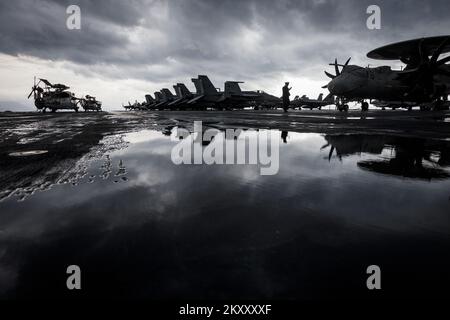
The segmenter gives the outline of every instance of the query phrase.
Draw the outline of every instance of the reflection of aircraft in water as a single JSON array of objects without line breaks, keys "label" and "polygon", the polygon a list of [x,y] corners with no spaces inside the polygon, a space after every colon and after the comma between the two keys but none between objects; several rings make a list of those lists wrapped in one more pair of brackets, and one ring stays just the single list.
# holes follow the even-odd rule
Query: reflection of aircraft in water
[{"label": "reflection of aircraft in water", "polygon": [[384,136],[372,135],[371,136],[365,135],[329,135],[325,137],[327,144],[320,149],[324,149],[331,146],[328,159],[330,160],[334,152],[340,160],[344,157],[356,154],[366,153],[371,154],[381,154],[386,144]]},{"label": "reflection of aircraft in water", "polygon": [[[219,133],[223,135],[224,139],[229,140],[236,140],[240,138],[243,133],[253,129],[244,128],[240,129],[235,129],[227,128],[234,132],[229,137],[226,132],[227,129],[223,128],[219,128],[213,127],[206,125],[202,126],[202,138],[207,130],[214,130],[209,132],[211,140],[201,140],[202,146],[208,146],[216,137]],[[184,130],[191,135],[195,132],[195,128],[191,127],[169,125],[161,129],[163,135],[169,136],[175,133],[175,137],[182,141],[185,137],[176,130],[179,128]],[[254,129],[257,133],[260,129]],[[287,138],[287,131],[286,136]]]},{"label": "reflection of aircraft in water", "polygon": [[[331,146],[329,154],[329,161],[334,152],[341,161],[343,157],[358,154],[365,154],[380,155],[375,160],[363,160],[358,162],[358,167],[364,170],[378,173],[404,177],[429,180],[450,178],[450,172],[447,170],[450,165],[450,143],[446,141],[426,140],[425,139],[375,135],[328,135],[324,137],[328,143],[321,148],[323,149]],[[384,154],[383,151],[389,151]]]},{"label": "reflection of aircraft in water", "polygon": [[296,96],[294,100],[291,102],[291,106],[295,109],[295,108],[304,109],[308,109],[312,110],[314,108],[318,108],[320,111],[322,107],[334,104],[335,103],[333,95],[330,94],[323,99],[323,94],[321,93],[317,99],[311,99],[305,95],[301,97]]}]

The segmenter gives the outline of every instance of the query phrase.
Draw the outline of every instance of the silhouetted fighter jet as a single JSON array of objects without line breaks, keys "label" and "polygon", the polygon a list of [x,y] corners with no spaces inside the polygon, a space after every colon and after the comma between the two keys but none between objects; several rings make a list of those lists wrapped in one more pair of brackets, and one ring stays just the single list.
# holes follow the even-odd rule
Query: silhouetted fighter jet
[{"label": "silhouetted fighter jet", "polygon": [[250,106],[266,105],[270,103],[274,105],[281,103],[281,99],[270,95],[262,91],[242,91],[239,84],[244,82],[236,81],[226,81],[224,85],[224,91],[217,90],[210,80],[206,75],[199,75],[197,79],[192,79],[197,91],[195,97],[187,102],[190,107],[205,108],[228,109],[242,108]]},{"label": "silhouetted fighter jet", "polygon": [[178,109],[182,109],[186,108],[187,103],[195,97],[195,94],[189,91],[189,89],[182,83],[177,83],[177,84],[173,86],[175,90],[177,98],[173,101],[168,104],[169,107],[172,108]]},{"label": "silhouetted fighter jet", "polygon": [[312,110],[314,108],[318,108],[319,110],[323,107],[329,105],[331,105],[335,103],[333,95],[329,94],[324,100],[322,92],[315,101],[315,99],[311,99],[309,98],[305,95],[299,98],[298,95],[291,103],[291,104],[294,108],[298,107],[304,109],[304,108]]}]

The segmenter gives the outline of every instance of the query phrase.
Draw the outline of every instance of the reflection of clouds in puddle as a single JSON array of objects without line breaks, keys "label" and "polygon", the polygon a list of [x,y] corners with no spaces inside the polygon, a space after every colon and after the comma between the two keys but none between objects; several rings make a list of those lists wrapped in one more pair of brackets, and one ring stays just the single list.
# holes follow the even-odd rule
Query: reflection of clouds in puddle
[{"label": "reflection of clouds in puddle", "polygon": [[[12,249],[7,252],[12,260],[39,267],[38,255],[60,258],[58,250],[65,251],[65,242],[73,246],[74,252],[86,258],[86,263],[95,267],[116,263],[121,272],[128,274],[135,270],[129,265],[136,259],[145,271],[154,267],[154,259],[140,259],[150,253],[157,257],[160,268],[152,274],[165,282],[174,265],[195,266],[189,271],[203,273],[198,267],[206,265],[205,270],[217,270],[216,264],[207,266],[212,261],[223,262],[231,273],[241,272],[242,266],[265,274],[254,279],[265,283],[273,281],[274,272],[264,264],[278,252],[282,258],[289,252],[302,252],[301,259],[312,257],[325,246],[332,249],[353,248],[361,244],[375,245],[386,235],[404,236],[417,235],[439,240],[448,235],[449,181],[427,182],[402,180],[359,170],[356,163],[362,159],[379,159],[388,155],[388,150],[380,148],[381,154],[360,152],[354,153],[341,144],[342,163],[336,156],[328,160],[329,148],[321,150],[326,141],[325,137],[315,134],[289,134],[286,144],[280,144],[280,172],[274,176],[260,176],[258,166],[246,165],[173,165],[170,154],[173,143],[159,132],[154,132],[156,137],[135,143],[124,142],[129,148],[114,151],[94,152],[99,158],[86,157],[89,162],[86,179],[94,182],[58,186],[47,192],[38,194],[20,203],[8,201],[0,203],[0,227],[0,241],[8,242]],[[7,265],[0,264],[0,295],[3,284],[7,290],[17,285],[14,279],[28,272],[18,263]],[[98,179],[107,158],[112,173],[108,180]],[[134,293],[142,288],[140,280],[130,284]],[[88,246],[74,244],[73,239],[87,239]],[[129,179],[128,183],[112,183],[126,174]],[[364,139],[364,150],[375,151],[367,145],[375,141]],[[297,256],[288,256],[284,261],[298,263]],[[28,250],[38,250],[36,255],[30,255]],[[343,141],[327,138],[335,144]],[[21,250],[14,250],[14,245],[20,246]],[[127,253],[122,258],[120,249]]]},{"label": "reflection of clouds in puddle", "polygon": [[[408,232],[423,232],[423,228],[445,233],[445,213],[449,205],[447,191],[450,185],[448,181],[433,182],[407,181],[398,178],[378,175],[358,169],[357,162],[367,158],[376,159],[384,158],[389,151],[381,148],[383,154],[349,153],[341,161],[334,157],[328,161],[329,149],[320,150],[326,142],[324,136],[312,134],[289,133],[287,143],[280,145],[280,171],[276,176],[261,177],[257,165],[173,165],[170,154],[173,143],[159,132],[145,133],[146,138],[130,139],[141,142],[126,144],[129,148],[108,152],[109,156],[91,162],[88,170],[84,171],[77,166],[75,171],[81,173],[87,183],[80,183],[76,186],[60,186],[49,191],[32,197],[22,205],[30,209],[34,215],[27,214],[24,208],[7,226],[9,235],[26,237],[55,230],[62,224],[69,225],[80,219],[94,219],[109,229],[156,219],[188,218],[201,212],[213,212],[231,207],[249,210],[265,210],[273,207],[280,215],[288,218],[308,212],[313,212],[324,218],[337,218],[358,228],[378,228]],[[100,168],[104,159],[108,159],[109,172],[121,177],[126,174],[128,179],[126,183],[115,177],[104,180],[95,178],[101,176]],[[58,212],[67,212],[63,220]],[[422,216],[427,212],[427,220]]]},{"label": "reflection of clouds in puddle", "polygon": [[150,130],[140,130],[142,131],[128,133],[123,136],[124,141],[135,144],[137,143],[150,142],[155,140],[162,139],[164,138],[161,132]]},{"label": "reflection of clouds in puddle", "polygon": [[136,186],[141,186],[150,187],[158,185],[167,183],[173,179],[175,175],[172,170],[165,169],[161,167],[154,167],[143,164],[143,165],[134,166],[133,171],[135,171],[136,175],[130,183]]}]

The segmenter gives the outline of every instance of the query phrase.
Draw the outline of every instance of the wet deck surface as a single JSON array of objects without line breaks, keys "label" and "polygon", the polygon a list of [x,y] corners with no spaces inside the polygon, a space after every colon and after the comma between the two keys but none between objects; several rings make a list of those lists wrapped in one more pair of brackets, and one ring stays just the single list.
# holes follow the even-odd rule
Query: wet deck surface
[{"label": "wet deck surface", "polygon": [[[85,285],[80,295],[86,297],[211,298],[313,298],[369,297],[365,285],[365,268],[371,264],[379,264],[383,271],[383,290],[379,297],[447,297],[450,278],[450,113],[391,111],[352,112],[343,114],[332,111],[294,112],[286,114],[278,111],[202,112],[166,112],[69,113],[44,114],[30,113],[1,113],[0,121],[0,297],[71,297],[65,288],[65,267],[77,263],[83,270]],[[169,136],[176,125],[192,130],[194,121],[202,120],[205,128],[229,129],[268,129],[280,136],[280,170],[278,175],[263,177],[255,166],[176,166],[171,162],[170,153],[174,143]]]}]

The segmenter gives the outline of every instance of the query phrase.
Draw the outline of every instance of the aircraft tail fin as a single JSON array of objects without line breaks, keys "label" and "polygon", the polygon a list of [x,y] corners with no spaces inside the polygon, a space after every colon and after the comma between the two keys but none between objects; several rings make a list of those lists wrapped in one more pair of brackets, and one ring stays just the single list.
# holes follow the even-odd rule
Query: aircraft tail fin
[{"label": "aircraft tail fin", "polygon": [[240,83],[244,83],[243,82],[235,81],[226,81],[224,87],[225,94],[240,94],[242,91],[239,85]]},{"label": "aircraft tail fin", "polygon": [[173,87],[175,91],[175,95],[177,98],[181,98],[182,96],[180,88],[178,84],[174,85],[173,86]]},{"label": "aircraft tail fin", "polygon": [[191,93],[187,87],[182,83],[178,83],[177,85],[180,93],[180,96],[183,97],[191,96]]},{"label": "aircraft tail fin", "polygon": [[205,75],[199,75],[198,78],[200,80],[204,95],[205,94],[217,94],[217,90],[212,83],[209,78]]},{"label": "aircraft tail fin", "polygon": [[156,92],[154,93],[155,97],[155,99],[158,103],[159,102],[163,99],[161,92]]},{"label": "aircraft tail fin", "polygon": [[146,101],[148,104],[153,103],[155,101],[151,95],[150,94],[146,94],[148,95],[145,95]]},{"label": "aircraft tail fin", "polygon": [[196,89],[196,94],[199,95],[203,95],[204,93],[201,81],[199,81],[201,80],[197,78],[193,78],[191,79],[194,84],[194,85]]},{"label": "aircraft tail fin", "polygon": [[317,100],[320,101],[324,100],[323,99],[323,93],[320,93]]},{"label": "aircraft tail fin", "polygon": [[169,89],[165,88],[164,87],[161,91],[163,98],[167,100],[172,98],[174,97],[172,93]]}]

